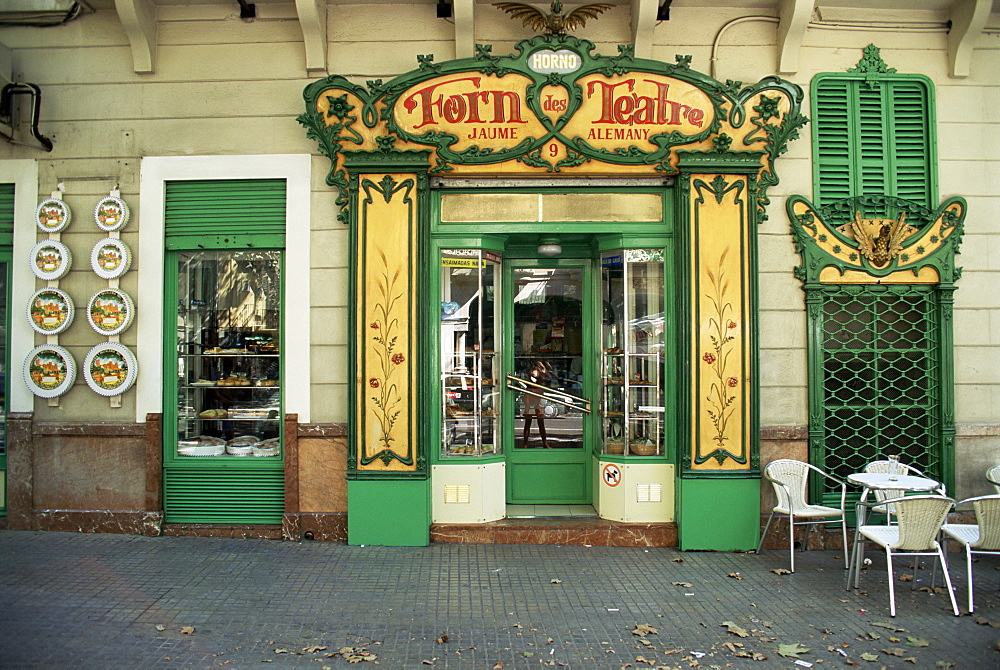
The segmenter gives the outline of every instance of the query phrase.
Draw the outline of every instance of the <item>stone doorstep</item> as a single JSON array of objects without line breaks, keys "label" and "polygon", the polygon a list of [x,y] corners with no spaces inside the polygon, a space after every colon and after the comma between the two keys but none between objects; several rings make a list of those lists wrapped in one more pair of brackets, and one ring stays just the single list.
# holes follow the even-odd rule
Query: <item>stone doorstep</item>
[{"label": "stone doorstep", "polygon": [[430,528],[430,542],[435,543],[529,544],[549,545],[644,547],[676,547],[678,543],[676,523],[628,523],[596,518],[565,517],[561,518],[542,518],[518,518],[506,519],[480,524],[432,524]]}]

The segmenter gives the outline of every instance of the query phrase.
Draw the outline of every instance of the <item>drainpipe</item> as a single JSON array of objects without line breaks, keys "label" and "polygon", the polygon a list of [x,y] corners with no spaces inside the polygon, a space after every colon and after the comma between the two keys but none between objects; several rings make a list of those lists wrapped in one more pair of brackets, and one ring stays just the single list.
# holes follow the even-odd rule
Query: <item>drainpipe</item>
[{"label": "drainpipe", "polygon": [[29,83],[11,83],[4,86],[0,94],[0,116],[11,117],[13,105],[13,96],[19,94],[30,94],[33,100],[31,116],[31,132],[34,138],[44,147],[45,151],[51,152],[53,148],[53,141],[41,135],[38,127],[41,101],[41,91],[37,85]]}]

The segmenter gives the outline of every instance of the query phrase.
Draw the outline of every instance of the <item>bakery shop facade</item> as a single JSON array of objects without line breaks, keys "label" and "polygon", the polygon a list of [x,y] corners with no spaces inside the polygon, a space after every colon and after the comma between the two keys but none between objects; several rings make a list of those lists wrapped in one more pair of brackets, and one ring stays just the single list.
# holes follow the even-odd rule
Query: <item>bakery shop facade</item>
[{"label": "bakery shop facade", "polygon": [[[855,48],[846,67],[825,67],[811,78],[758,75],[746,84],[698,72],[690,55],[658,59],[565,33],[472,46],[462,58],[417,55],[414,69],[383,79],[352,74],[299,78],[295,113],[251,111],[249,125],[196,121],[211,107],[205,86],[190,119],[179,109],[159,126],[141,118],[115,140],[134,162],[73,145],[72,122],[53,138],[53,160],[33,158],[27,145],[0,163],[0,224],[9,284],[4,467],[6,528],[265,537],[408,546],[450,541],[574,543],[671,546],[694,550],[753,550],[773,497],[760,469],[774,458],[800,458],[843,477],[882,455],[897,453],[960,493],[980,493],[974,472],[993,453],[1000,420],[956,414],[958,340],[971,357],[980,345],[955,330],[961,271],[956,265],[971,195],[938,185],[934,79],[895,71],[874,45]],[[156,68],[142,75],[163,105],[180,84],[161,83]],[[159,20],[169,44],[170,25],[202,20],[168,7]],[[273,135],[246,130],[280,117]],[[191,148],[174,129],[199,127]],[[250,148],[238,153],[221,147],[238,138]],[[837,491],[815,488],[809,497],[817,503]],[[235,80],[226,89],[227,106],[240,97]],[[531,518],[547,518],[548,536],[532,526]],[[110,9],[80,21],[114,20]],[[171,47],[155,58],[174,67]],[[0,37],[24,41],[28,27]]]},{"label": "bakery shop facade", "polygon": [[[570,36],[548,36],[520,42],[508,57],[481,46],[474,58],[438,63],[428,60],[408,75],[362,88],[334,75],[307,87],[302,122],[332,161],[328,182],[338,187],[353,243],[353,387],[348,465],[348,535],[361,543],[427,543],[430,530],[447,533],[451,524],[489,524],[513,515],[550,515],[554,509],[591,508],[599,518],[639,525],[664,540],[678,527],[706,527],[698,518],[714,499],[752,497],[745,520],[733,517],[728,542],[750,544],[755,533],[759,467],[755,381],[755,222],[760,215],[776,159],[804,122],[801,89],[776,77],[733,91],[692,70],[684,57],[672,64],[637,59],[624,47],[616,58],[597,55],[593,43]],[[375,525],[350,511],[395,508],[394,522]],[[678,507],[692,516],[690,524],[676,518]]]}]

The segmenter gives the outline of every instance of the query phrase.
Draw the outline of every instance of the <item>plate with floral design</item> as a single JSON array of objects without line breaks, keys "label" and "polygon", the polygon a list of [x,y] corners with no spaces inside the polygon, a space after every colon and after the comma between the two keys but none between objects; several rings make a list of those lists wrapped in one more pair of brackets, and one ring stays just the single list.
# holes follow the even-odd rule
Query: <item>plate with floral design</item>
[{"label": "plate with floral design", "polygon": [[60,396],[71,388],[76,378],[77,368],[72,355],[65,349],[57,345],[41,345],[31,350],[25,360],[23,368],[23,377],[26,384],[33,394],[40,397],[49,398]]},{"label": "plate with floral design", "polygon": [[72,263],[72,256],[66,245],[56,240],[47,239],[39,242],[33,247],[30,256],[31,268],[36,277],[45,280],[57,280],[68,272]]},{"label": "plate with floral design", "polygon": [[131,254],[129,249],[121,240],[113,238],[106,238],[99,241],[94,247],[91,254],[91,263],[94,271],[100,278],[111,279],[119,277],[129,270],[131,259]]},{"label": "plate with floral design", "polygon": [[66,292],[55,288],[44,288],[35,292],[29,300],[27,308],[27,316],[30,324],[35,331],[44,334],[56,334],[62,332],[71,325],[75,314],[74,302]]},{"label": "plate with floral design", "polygon": [[41,202],[36,210],[36,224],[38,228],[44,232],[52,233],[61,231],[68,226],[71,219],[71,212],[67,204],[60,199],[50,198]]},{"label": "plate with floral design", "polygon": [[121,230],[127,224],[130,214],[128,206],[120,197],[108,196],[99,201],[95,209],[94,215],[96,224],[100,229],[108,232]]},{"label": "plate with floral design", "polygon": [[88,321],[93,329],[99,333],[107,336],[116,335],[124,331],[131,325],[135,312],[134,304],[130,296],[120,289],[108,288],[99,291],[93,295],[88,304],[87,313]]},{"label": "plate with floral design", "polygon": [[96,393],[106,396],[113,396],[121,394],[128,390],[134,383],[137,375],[137,362],[133,353],[125,346],[116,342],[104,342],[93,347],[87,355],[83,366],[85,380],[88,386]]}]

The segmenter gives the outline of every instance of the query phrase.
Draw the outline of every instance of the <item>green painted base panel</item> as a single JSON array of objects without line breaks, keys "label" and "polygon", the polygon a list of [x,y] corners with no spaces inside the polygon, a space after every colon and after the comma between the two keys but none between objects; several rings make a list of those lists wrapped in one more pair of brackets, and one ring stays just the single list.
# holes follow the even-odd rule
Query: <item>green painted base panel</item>
[{"label": "green painted base panel", "polygon": [[430,513],[429,480],[351,480],[347,482],[348,506],[347,523],[348,545],[400,546],[425,546],[429,544]]},{"label": "green painted base panel", "polygon": [[755,549],[759,538],[760,524],[760,478],[746,478],[706,479],[678,479],[678,515],[679,548],[684,551],[749,551]]}]

